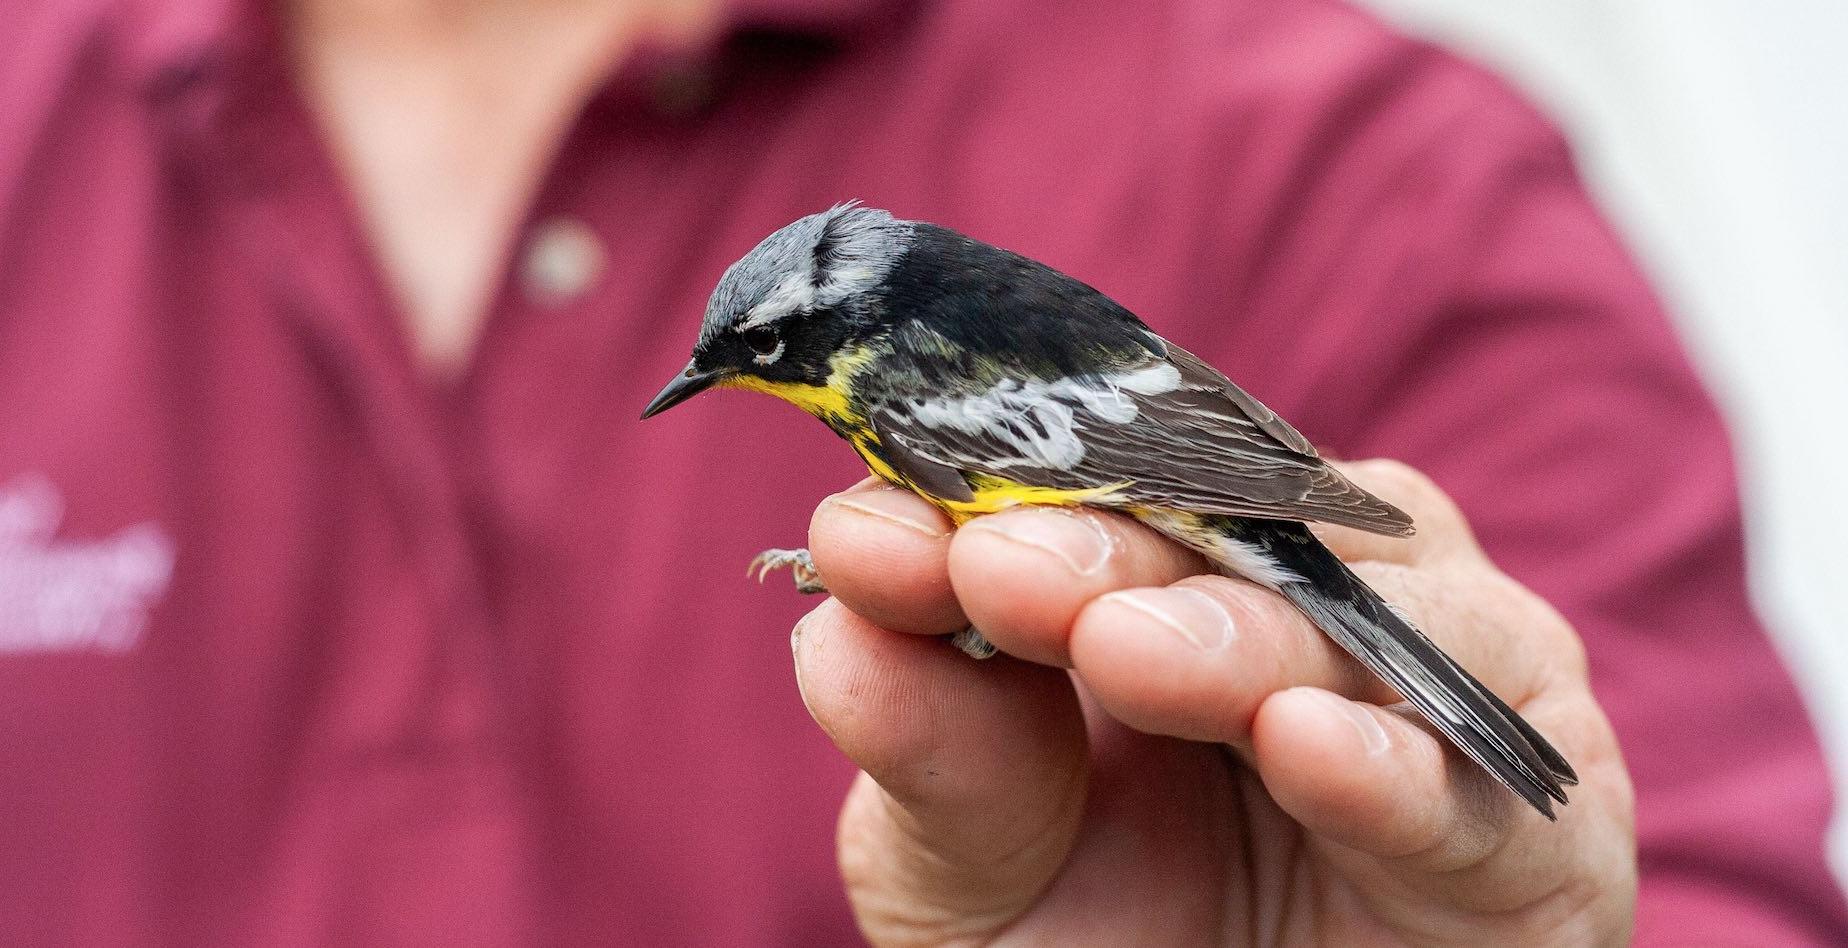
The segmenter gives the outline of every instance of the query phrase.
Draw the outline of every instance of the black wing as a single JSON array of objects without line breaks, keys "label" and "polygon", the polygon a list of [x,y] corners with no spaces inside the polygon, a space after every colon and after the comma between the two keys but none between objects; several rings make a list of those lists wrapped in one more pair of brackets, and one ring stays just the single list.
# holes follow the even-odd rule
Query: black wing
[{"label": "black wing", "polygon": [[1126,483],[1112,501],[1123,506],[1151,506],[1211,514],[1328,522],[1393,536],[1410,535],[1413,524],[1403,512],[1349,482],[1319,457],[1307,440],[1278,416],[1192,354],[1152,336],[1154,351],[1095,376],[1055,380],[1002,378],[983,391],[959,393],[926,383],[909,393],[891,392],[872,406],[869,415],[895,466],[917,483],[942,482],[949,471],[984,475],[1067,490]]}]

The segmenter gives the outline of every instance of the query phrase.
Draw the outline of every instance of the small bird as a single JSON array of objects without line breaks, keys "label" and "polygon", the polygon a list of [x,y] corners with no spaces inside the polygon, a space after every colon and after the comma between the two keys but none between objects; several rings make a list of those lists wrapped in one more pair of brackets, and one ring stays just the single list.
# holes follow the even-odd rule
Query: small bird
[{"label": "small bird", "polygon": [[[1413,533],[1411,518],[1338,474],[1294,428],[1204,362],[1162,338],[1105,294],[1048,266],[946,229],[849,202],[800,219],[773,233],[726,271],[710,299],[690,363],[644,409],[647,419],[709,388],[748,389],[779,397],[817,417],[850,443],[874,474],[933,503],[955,522],[1020,505],[1084,506],[1124,513],[1205,556],[1221,570],[1278,592],[1345,650],[1398,691],[1462,751],[1550,820],[1577,775],[1541,734],[1436,646],[1320,542],[1302,521],[1320,521],[1398,537]],[[803,591],[824,589],[805,550],[769,550],[753,567],[793,566]],[[978,631],[968,630],[956,643],[978,658],[994,653]]]}]

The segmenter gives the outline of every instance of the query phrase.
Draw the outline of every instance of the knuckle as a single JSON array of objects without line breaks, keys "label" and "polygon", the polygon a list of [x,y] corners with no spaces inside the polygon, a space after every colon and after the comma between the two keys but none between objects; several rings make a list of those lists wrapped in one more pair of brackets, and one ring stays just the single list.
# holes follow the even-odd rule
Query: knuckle
[{"label": "knuckle", "polygon": [[1569,620],[1541,596],[1512,578],[1497,572],[1523,615],[1528,616],[1526,624],[1534,649],[1544,657],[1546,667],[1576,682],[1589,680],[1589,659],[1586,647]]},{"label": "knuckle", "polygon": [[1373,458],[1343,463],[1342,465],[1351,478],[1372,489],[1377,488],[1380,493],[1391,493],[1410,498],[1438,491],[1435,484],[1423,472],[1400,460],[1389,458]]},{"label": "knuckle", "polygon": [[1361,486],[1389,501],[1416,513],[1435,512],[1439,513],[1455,509],[1448,495],[1434,480],[1421,470],[1397,459],[1375,458],[1346,464],[1344,473]]}]

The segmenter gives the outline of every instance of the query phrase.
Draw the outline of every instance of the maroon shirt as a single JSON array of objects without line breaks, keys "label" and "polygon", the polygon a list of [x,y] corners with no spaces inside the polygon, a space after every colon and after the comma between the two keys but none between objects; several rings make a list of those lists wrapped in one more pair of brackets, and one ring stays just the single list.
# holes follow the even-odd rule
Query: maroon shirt
[{"label": "maroon shirt", "polygon": [[1490,76],[1334,2],[754,3],[713,48],[635,55],[584,110],[545,180],[467,376],[449,387],[422,380],[351,205],[265,20],[234,3],[25,0],[0,14],[0,942],[17,943],[588,942],[814,945],[854,940],[832,859],[832,824],[850,769],[803,713],[792,677],[786,631],[810,602],[741,575],[758,548],[800,543],[813,502],[859,475],[851,451],[785,406],[745,394],[707,397],[644,427],[637,411],[684,360],[708,291],[725,265],[777,225],[852,196],[1046,259],[1104,289],[1244,384],[1338,456],[1398,456],[1428,471],[1462,503],[1493,556],[1576,623],[1637,783],[1644,943],[1842,943],[1848,924],[1821,851],[1830,795],[1816,738],[1745,597],[1738,505],[1726,438],[1647,286],[1586,197],[1554,129]]}]

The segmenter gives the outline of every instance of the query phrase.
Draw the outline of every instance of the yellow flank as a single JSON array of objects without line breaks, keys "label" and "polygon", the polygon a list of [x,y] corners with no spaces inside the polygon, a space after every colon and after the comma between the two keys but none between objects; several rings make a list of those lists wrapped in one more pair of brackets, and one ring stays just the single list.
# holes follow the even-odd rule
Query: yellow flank
[{"label": "yellow flank", "polygon": [[950,515],[953,521],[960,524],[980,515],[1024,505],[1061,506],[1075,506],[1099,503],[1126,486],[1128,482],[1081,489],[1063,489],[1025,484],[1007,479],[982,475],[968,475],[975,498],[971,501],[955,501],[923,495]]},{"label": "yellow flank", "polygon": [[865,427],[856,430],[848,435],[850,442],[866,464],[872,474],[890,483],[909,488],[911,487],[896,471],[872,450],[878,443],[878,438],[871,428]]}]

